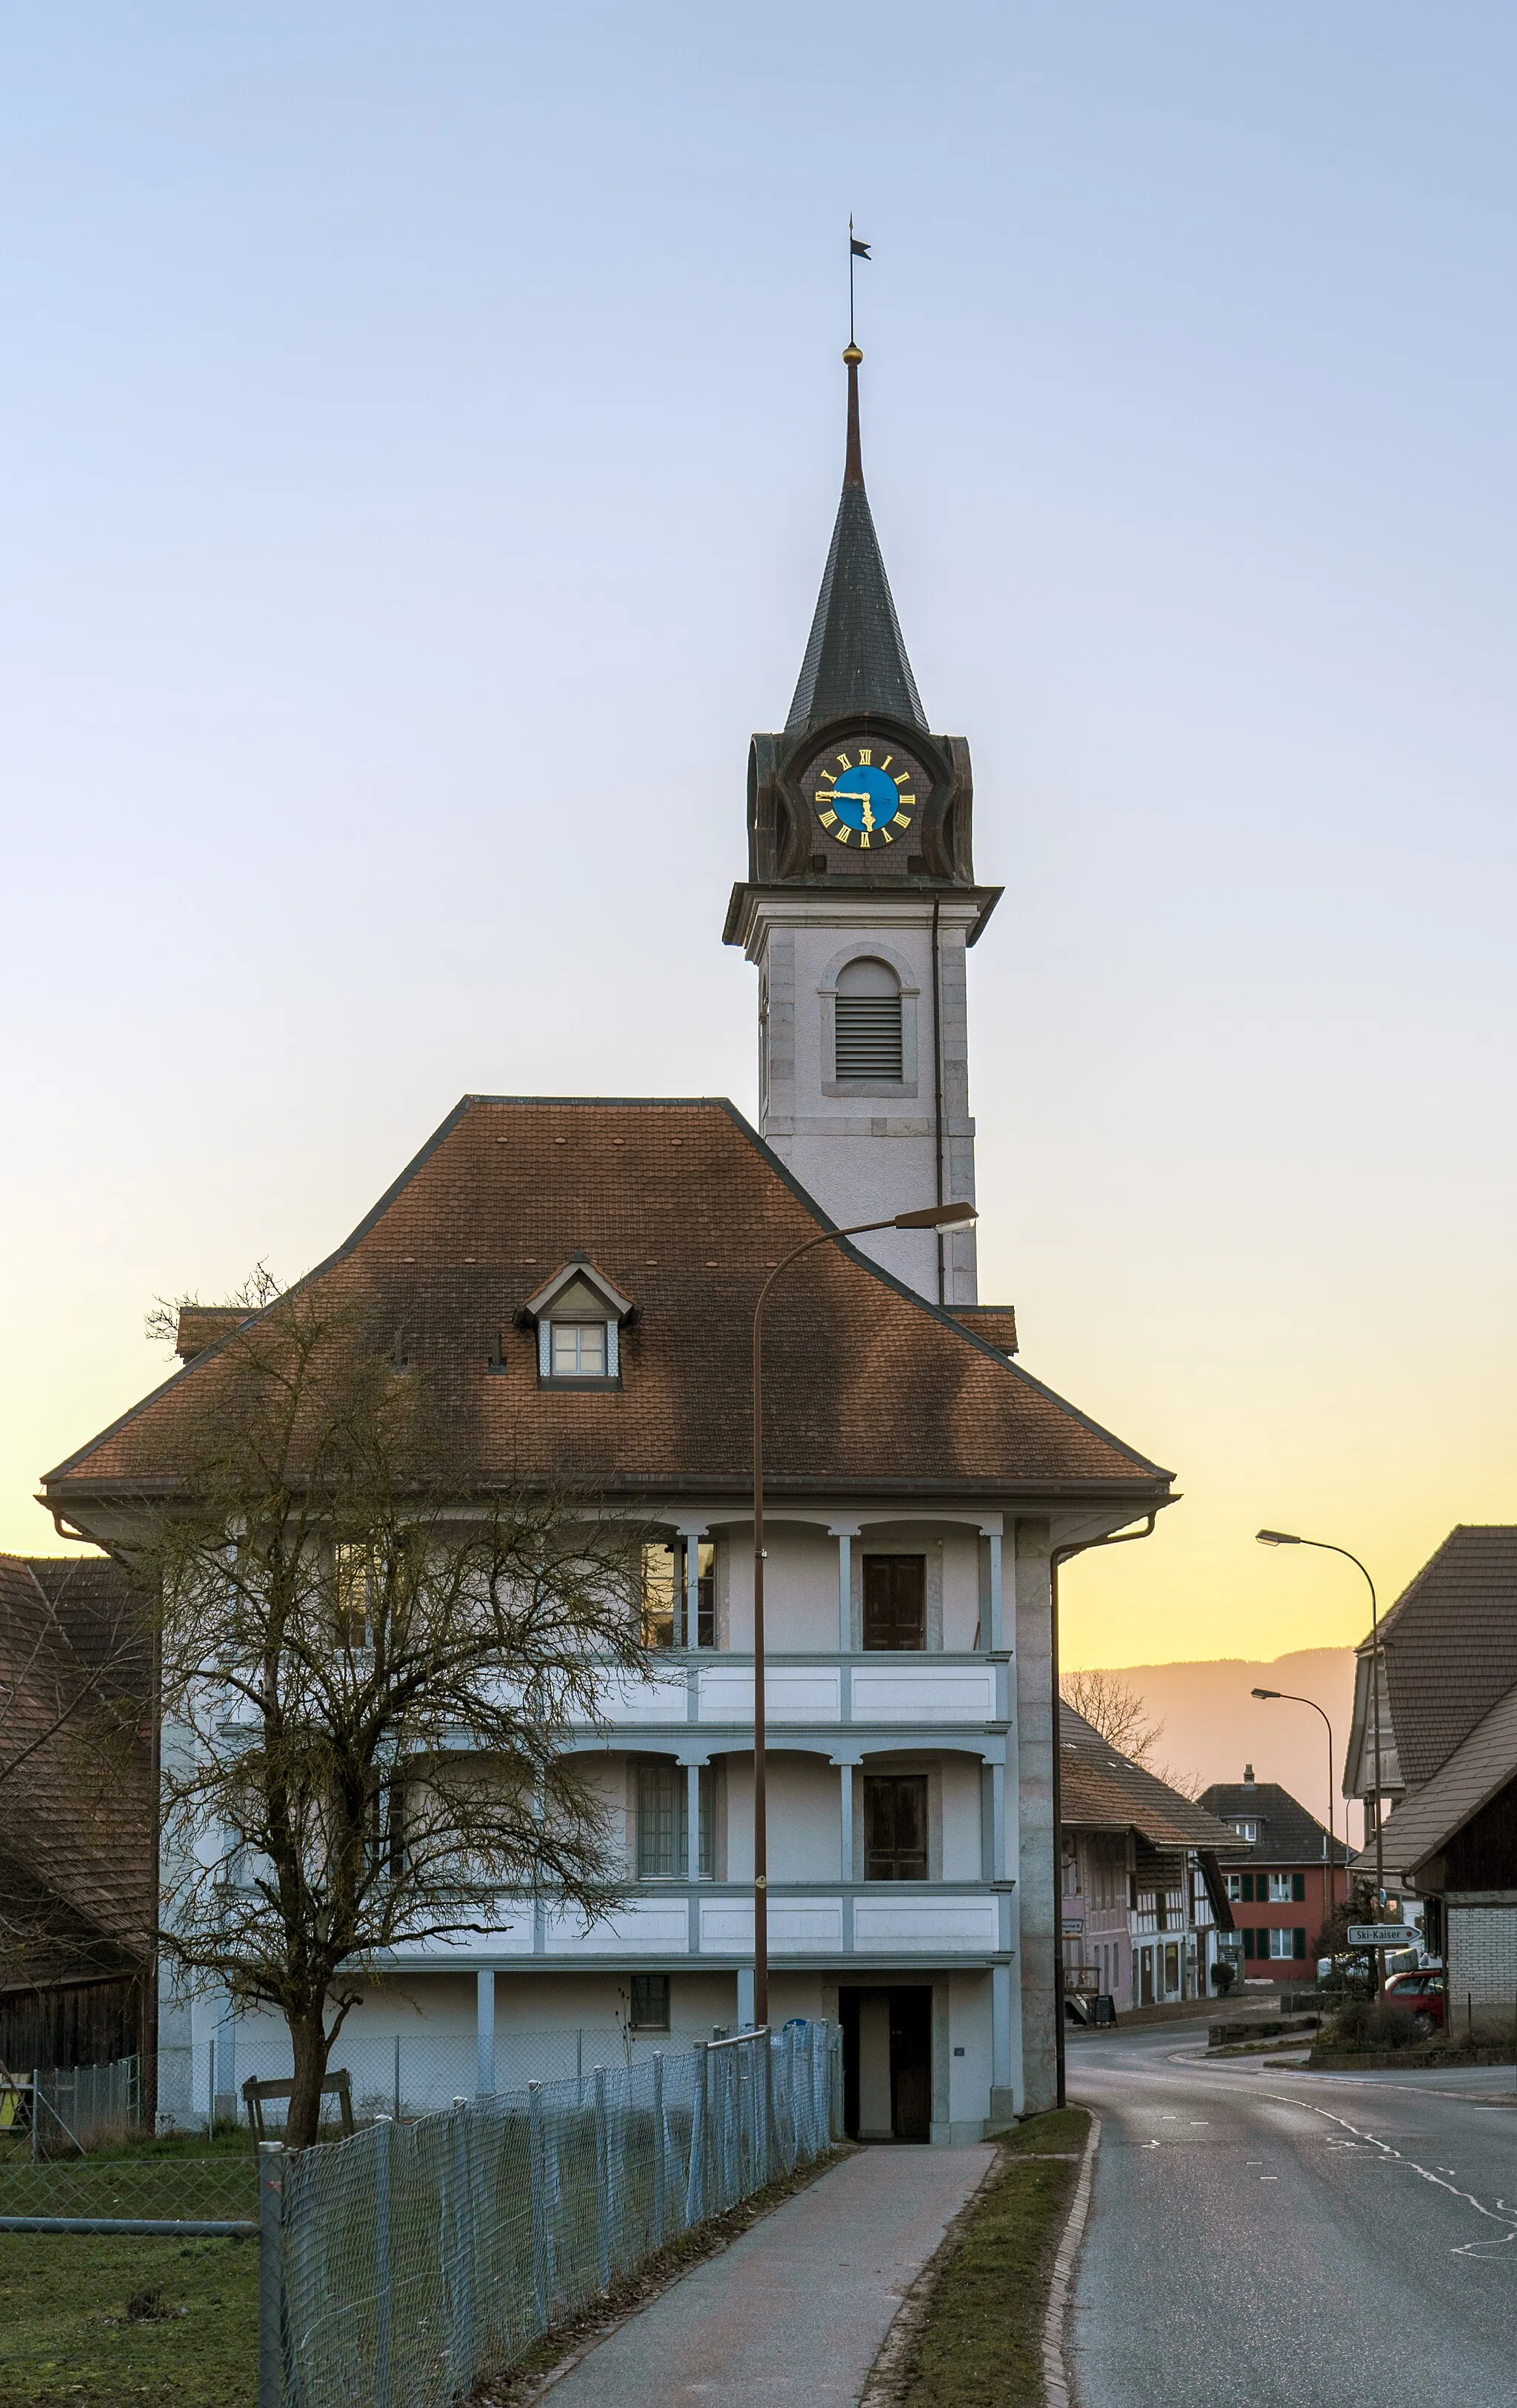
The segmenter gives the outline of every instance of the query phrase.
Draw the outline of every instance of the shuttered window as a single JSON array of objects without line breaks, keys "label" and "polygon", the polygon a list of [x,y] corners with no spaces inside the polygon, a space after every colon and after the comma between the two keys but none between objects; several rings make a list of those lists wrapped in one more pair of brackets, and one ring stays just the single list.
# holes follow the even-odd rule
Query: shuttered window
[{"label": "shuttered window", "polygon": [[901,1003],[899,996],[876,998],[839,996],[837,1000],[836,1077],[837,1081],[899,1082],[902,1078]]},{"label": "shuttered window", "polygon": [[900,1082],[904,1079],[901,994],[895,975],[885,962],[867,958],[848,963],[838,976],[836,996],[835,1074],[837,1082]]}]

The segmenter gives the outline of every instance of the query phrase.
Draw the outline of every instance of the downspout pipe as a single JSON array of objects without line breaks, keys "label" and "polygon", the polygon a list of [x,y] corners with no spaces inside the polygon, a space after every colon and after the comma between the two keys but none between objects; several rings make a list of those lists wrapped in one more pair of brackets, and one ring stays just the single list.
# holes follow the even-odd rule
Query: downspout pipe
[{"label": "downspout pipe", "polygon": [[[1059,1573],[1064,1562],[1086,1552],[1150,1538],[1153,1532],[1162,1505],[1149,1511],[1144,1526],[1052,1549],[1050,1559],[1051,1585],[1052,1784],[1054,1916],[1053,1995],[1056,2056],[1056,2103],[1060,2109],[1066,2105],[1066,2045],[1064,2006],[1062,1911],[1062,1742],[1059,1658]],[[1165,1506],[1180,1501],[1179,1497],[1164,1499]]]},{"label": "downspout pipe", "polygon": [[[945,1200],[943,1071],[941,1028],[940,896],[934,894],[931,932],[933,999],[936,1201],[940,1208]],[[940,1307],[946,1305],[946,1257],[947,1233],[940,1229],[937,1233],[937,1301]]]}]

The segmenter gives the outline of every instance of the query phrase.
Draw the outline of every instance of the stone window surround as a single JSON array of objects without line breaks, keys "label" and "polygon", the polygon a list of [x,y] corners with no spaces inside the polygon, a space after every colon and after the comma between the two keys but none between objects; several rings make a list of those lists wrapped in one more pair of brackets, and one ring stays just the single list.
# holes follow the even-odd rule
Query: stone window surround
[{"label": "stone window surround", "polygon": [[[817,991],[820,1002],[822,1093],[830,1097],[886,1097],[914,1100],[920,1092],[918,1029],[919,987],[911,962],[873,933],[856,938],[829,959]],[[908,1074],[900,1081],[837,1081],[835,1076],[837,982],[842,970],[853,962],[875,959],[885,962],[899,981],[901,1006],[902,1066]]]}]

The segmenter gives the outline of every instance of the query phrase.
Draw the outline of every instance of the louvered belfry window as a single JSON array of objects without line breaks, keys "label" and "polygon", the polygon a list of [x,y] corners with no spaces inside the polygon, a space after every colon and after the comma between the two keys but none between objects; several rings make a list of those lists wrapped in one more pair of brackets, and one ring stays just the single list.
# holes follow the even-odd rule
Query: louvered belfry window
[{"label": "louvered belfry window", "polygon": [[898,980],[886,963],[872,957],[849,962],[838,975],[836,996],[836,1082],[901,1082],[904,1077],[901,994]]}]

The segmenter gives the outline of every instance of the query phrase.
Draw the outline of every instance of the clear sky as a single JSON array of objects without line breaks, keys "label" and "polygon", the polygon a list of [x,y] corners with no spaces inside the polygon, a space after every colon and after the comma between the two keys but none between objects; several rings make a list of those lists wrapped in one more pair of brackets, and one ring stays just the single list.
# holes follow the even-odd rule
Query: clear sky
[{"label": "clear sky", "polygon": [[1177,1472],[1185,1496],[1152,1541],[1068,1571],[1065,1644],[1076,1661],[1271,1655],[1356,1637],[1365,1611],[1352,1568],[1251,1544],[1262,1520],[1341,1539],[1395,1591],[1454,1521],[1514,1519],[1513,249],[1517,16],[1497,6],[804,6],[179,5],[0,7],[0,773],[5,1167],[0,1202],[0,1544],[46,1551],[35,1479],[163,1374],[140,1322],[155,1293],[221,1294],[261,1258],[293,1276],[341,1238],[464,1090],[754,1095],[754,974],[718,940],[728,883],[741,872],[747,735],[783,724],[840,478],[846,218],[876,245],[860,280],[869,490],[928,717],[974,745],[979,870],[1008,894],[971,966],[985,1298],[1016,1302],[1028,1366]]}]

